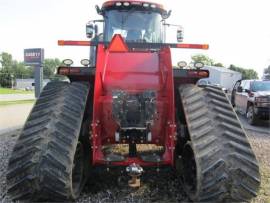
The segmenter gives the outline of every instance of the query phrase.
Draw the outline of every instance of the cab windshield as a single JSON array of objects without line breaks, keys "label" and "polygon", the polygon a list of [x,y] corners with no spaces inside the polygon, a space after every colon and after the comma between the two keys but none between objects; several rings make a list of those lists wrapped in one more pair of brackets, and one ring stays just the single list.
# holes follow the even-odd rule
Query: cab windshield
[{"label": "cab windshield", "polygon": [[270,81],[254,81],[252,84],[252,91],[256,92],[259,91],[270,91]]},{"label": "cab windshield", "polygon": [[105,31],[104,35],[105,41],[111,41],[112,37],[116,34],[121,34],[124,39],[128,42],[161,43],[164,41],[163,39],[162,18],[160,14],[156,12],[153,12],[131,8],[130,10],[109,10],[105,12]]}]

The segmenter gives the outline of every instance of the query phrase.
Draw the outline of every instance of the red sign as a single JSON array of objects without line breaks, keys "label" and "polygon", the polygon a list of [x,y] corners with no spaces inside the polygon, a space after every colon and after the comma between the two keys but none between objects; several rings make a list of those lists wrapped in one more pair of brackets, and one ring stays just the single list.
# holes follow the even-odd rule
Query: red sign
[{"label": "red sign", "polygon": [[25,49],[24,52],[24,62],[28,65],[41,65],[44,59],[44,49],[37,48],[39,49]]}]

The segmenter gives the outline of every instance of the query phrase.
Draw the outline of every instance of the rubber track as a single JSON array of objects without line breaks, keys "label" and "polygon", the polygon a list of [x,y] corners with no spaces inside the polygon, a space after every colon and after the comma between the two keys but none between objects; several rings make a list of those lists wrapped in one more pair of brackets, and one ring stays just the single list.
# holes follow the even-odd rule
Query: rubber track
[{"label": "rubber track", "polygon": [[63,201],[72,199],[71,190],[71,174],[73,159],[80,131],[89,89],[88,84],[78,83],[54,82],[47,84],[36,103],[31,112],[20,135],[14,148],[9,162],[7,178],[8,186],[8,192],[13,200],[24,199],[32,201],[43,200]]},{"label": "rubber track", "polygon": [[184,112],[186,116],[186,120],[194,154],[197,165],[197,193],[189,194],[191,199],[195,201],[209,202],[238,201],[247,201],[256,196],[260,183],[260,177],[258,164],[245,132],[225,93],[220,88],[209,86],[203,88],[193,85],[184,85],[179,87],[180,96],[182,100]]}]

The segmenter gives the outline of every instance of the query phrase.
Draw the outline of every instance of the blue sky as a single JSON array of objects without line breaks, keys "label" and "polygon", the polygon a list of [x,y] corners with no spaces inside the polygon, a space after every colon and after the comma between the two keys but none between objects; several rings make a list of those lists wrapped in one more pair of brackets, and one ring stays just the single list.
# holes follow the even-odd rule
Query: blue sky
[{"label": "blue sky", "polygon": [[[159,0],[155,2],[164,3],[166,8],[173,10],[171,18],[167,21],[176,24],[181,24],[185,30],[185,35],[184,42],[191,43],[210,43],[210,50],[206,51],[190,50],[173,50],[173,63],[175,64],[180,60],[184,60],[189,61],[192,54],[201,53],[206,54],[218,62],[222,62],[226,65],[233,64],[247,68],[253,68],[261,75],[264,68],[270,65],[270,14],[269,10],[270,4],[269,0],[165,0]],[[57,47],[57,39],[82,40],[86,40],[85,33],[85,25],[88,20],[101,18],[96,13],[94,7],[96,4],[101,5],[103,1],[91,0],[0,0],[0,52],[5,51],[10,53],[18,60],[23,60],[23,48],[45,48],[45,57],[50,58],[57,57],[62,59],[67,58],[71,58],[78,63],[80,59],[88,57],[88,48],[77,47]]]}]

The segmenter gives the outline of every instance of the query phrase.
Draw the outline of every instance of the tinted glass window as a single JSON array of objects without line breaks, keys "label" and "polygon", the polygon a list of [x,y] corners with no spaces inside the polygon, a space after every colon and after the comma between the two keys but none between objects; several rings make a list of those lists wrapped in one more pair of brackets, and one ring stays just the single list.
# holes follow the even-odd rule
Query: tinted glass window
[{"label": "tinted glass window", "polygon": [[127,41],[132,42],[142,42],[155,43],[159,43],[163,42],[162,21],[161,15],[155,12],[143,11],[132,9],[128,10],[112,10],[106,11],[105,16],[105,41],[110,41],[115,34],[121,34],[123,38]]},{"label": "tinted glass window", "polygon": [[270,81],[254,81],[253,83],[252,81],[251,89],[252,87],[252,91],[256,92],[257,91],[270,91]]},{"label": "tinted glass window", "polygon": [[250,90],[250,81],[246,81],[243,87],[244,90]]},{"label": "tinted glass window", "polygon": [[246,81],[242,81],[240,85],[240,88],[241,86],[244,91],[244,87],[246,83]]},{"label": "tinted glass window", "polygon": [[239,80],[235,85],[234,88],[234,90],[237,90],[241,83]]}]

